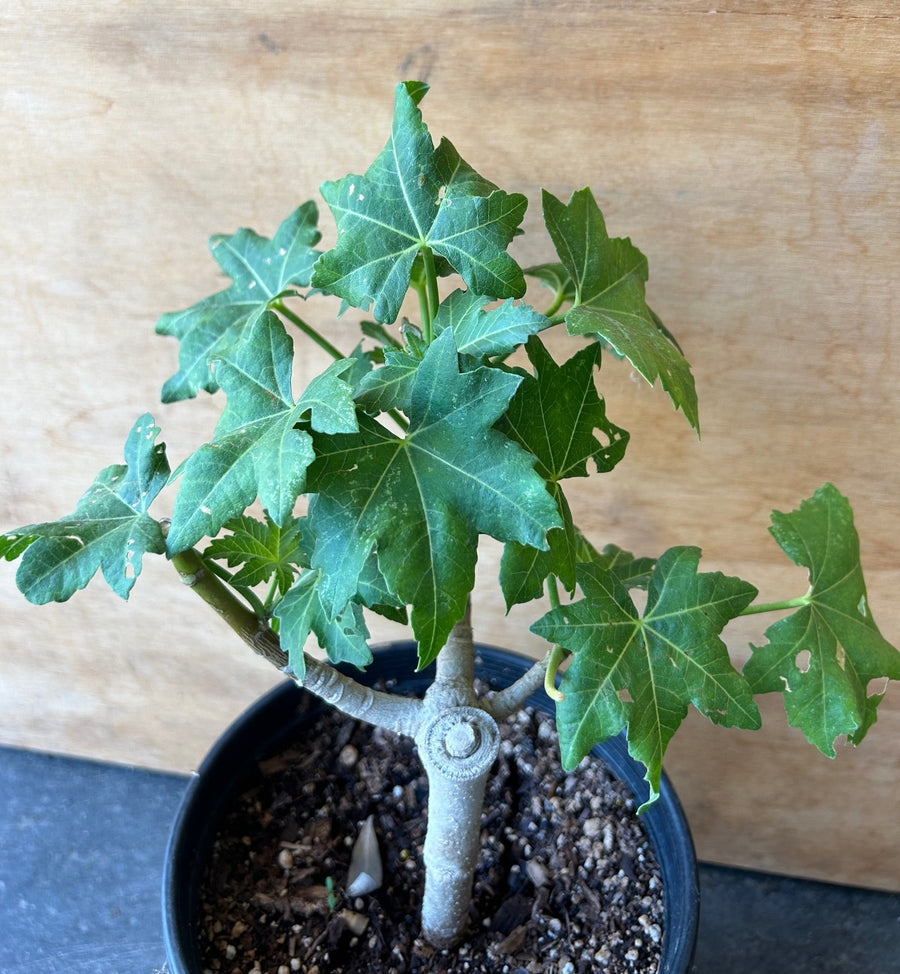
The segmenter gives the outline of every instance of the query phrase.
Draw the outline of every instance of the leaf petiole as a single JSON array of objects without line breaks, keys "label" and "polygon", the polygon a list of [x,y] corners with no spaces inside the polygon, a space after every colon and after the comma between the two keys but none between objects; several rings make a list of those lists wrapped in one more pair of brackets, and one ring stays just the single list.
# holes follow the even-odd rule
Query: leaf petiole
[{"label": "leaf petiole", "polygon": [[812,601],[812,588],[803,596],[786,600],[767,603],[762,603],[748,606],[737,615],[742,616],[773,612],[805,607]]},{"label": "leaf petiole", "polygon": [[281,299],[277,299],[269,305],[286,318],[315,343],[337,361],[346,358],[344,354],[327,340],[314,328],[307,323],[286,306]]},{"label": "leaf petiole", "polygon": [[[561,307],[565,300],[565,292],[562,290],[558,290],[556,294],[554,300],[548,308],[543,313],[545,317],[553,320],[555,316]],[[560,316],[558,320],[553,321],[554,324],[560,323],[564,320],[564,316]]]},{"label": "leaf petiole", "polygon": [[561,645],[554,645],[550,653],[544,678],[544,689],[548,697],[558,703],[565,700],[565,694],[556,687],[555,681],[558,669],[563,662],[567,659],[570,654]]},{"label": "leaf petiole", "polygon": [[[427,345],[434,339],[433,324],[433,319],[440,303],[440,298],[438,289],[437,276],[433,251],[425,245],[421,250],[425,279],[425,296],[427,303],[427,314],[423,314],[423,337]],[[420,302],[422,296],[420,291]]]},{"label": "leaf petiole", "polygon": [[[213,560],[200,552],[196,552],[205,569],[215,576],[244,598],[248,605],[261,621],[269,615],[264,605],[250,588],[235,583],[233,574]],[[173,563],[178,556],[173,556]]]}]

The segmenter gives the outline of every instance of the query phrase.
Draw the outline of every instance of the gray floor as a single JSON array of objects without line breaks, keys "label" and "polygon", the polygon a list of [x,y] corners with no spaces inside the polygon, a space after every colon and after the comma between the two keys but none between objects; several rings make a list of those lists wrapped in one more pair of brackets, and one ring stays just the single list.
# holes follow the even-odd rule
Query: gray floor
[{"label": "gray floor", "polygon": [[[181,778],[10,749],[0,748],[0,974],[152,974],[165,970],[161,933],[159,894],[161,867],[168,829],[185,783]],[[900,895],[835,887],[704,865],[701,869],[702,914],[694,974],[900,974]]]}]

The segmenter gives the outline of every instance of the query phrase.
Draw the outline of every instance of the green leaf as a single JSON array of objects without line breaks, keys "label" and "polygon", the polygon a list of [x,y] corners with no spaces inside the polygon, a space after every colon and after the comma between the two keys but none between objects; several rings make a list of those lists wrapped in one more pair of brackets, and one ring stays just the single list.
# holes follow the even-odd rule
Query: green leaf
[{"label": "green leaf", "polygon": [[13,533],[0,536],[0,557],[8,561],[13,561],[20,557],[36,538],[34,535],[24,535],[20,533]]},{"label": "green leaf", "polygon": [[164,553],[165,543],[159,523],[147,513],[149,506],[167,482],[170,473],[164,445],[154,443],[159,431],[150,414],[144,414],[132,427],[124,447],[125,464],[106,467],[80,500],[74,513],[57,521],[28,525],[6,534],[2,551],[10,558],[17,551],[23,556],[17,574],[17,585],[29,601],[38,604],[69,599],[78,590],[84,588],[99,568],[112,590],[126,599],[141,571],[143,553]]},{"label": "green leaf", "polygon": [[279,623],[279,638],[281,646],[288,654],[288,666],[300,680],[305,673],[304,647],[311,633],[315,634],[321,648],[325,650],[331,663],[349,662],[362,669],[373,660],[367,641],[369,633],[364,621],[360,605],[352,601],[334,618],[329,618],[323,609],[319,593],[320,574],[315,571],[305,571],[276,607],[274,614]]},{"label": "green leaf", "polygon": [[[610,471],[624,456],[629,434],[606,419],[604,400],[596,392],[594,374],[600,363],[601,348],[595,344],[583,348],[561,366],[557,365],[538,338],[532,336],[526,347],[535,375],[526,375],[497,427],[536,457],[536,471],[553,486],[562,478],[588,475],[587,462],[590,458],[600,472]],[[568,507],[558,487],[550,487],[559,504],[566,529],[548,534],[549,551],[534,551],[514,543],[507,544],[501,561],[500,582],[508,608],[514,604],[540,597],[545,579],[553,573],[571,593],[575,584],[575,533]]]},{"label": "green leaf", "polygon": [[562,263],[545,263],[524,268],[524,274],[535,278],[552,290],[559,300],[574,302],[577,296],[575,282],[571,274]]},{"label": "green leaf", "polygon": [[362,378],[357,388],[356,400],[364,409],[373,414],[398,409],[405,413],[409,411],[413,384],[421,359],[406,349],[384,348],[385,363],[382,367],[375,369]]},{"label": "green leaf", "polygon": [[300,549],[301,520],[291,518],[284,525],[280,525],[267,515],[265,523],[245,514],[228,522],[223,526],[231,533],[213,540],[204,553],[213,558],[225,561],[230,568],[240,567],[231,580],[234,585],[251,588],[274,579],[279,591],[284,594],[291,586],[302,562],[302,553]]},{"label": "green leaf", "polygon": [[656,560],[648,557],[635,557],[632,553],[610,543],[599,552],[579,533],[577,544],[577,561],[589,563],[612,572],[628,590],[635,589],[647,590]]},{"label": "green leaf", "polygon": [[241,229],[232,235],[215,235],[210,240],[210,249],[219,266],[233,282],[230,287],[198,302],[186,310],[162,315],[155,328],[159,334],[174,336],[180,341],[179,370],[165,384],[162,391],[163,403],[194,397],[201,388],[212,393],[219,387],[210,369],[210,362],[219,357],[228,345],[239,339],[253,317],[274,299],[287,293],[295,286],[308,286],[313,264],[318,254],[313,248],[321,237],[316,228],[318,213],[315,203],[307,202],[294,211],[281,225],[271,241],[248,229]]},{"label": "green leaf", "polygon": [[527,305],[515,303],[510,299],[495,307],[486,309],[493,299],[464,290],[456,290],[446,297],[439,307],[433,323],[435,335],[448,328],[453,330],[458,351],[462,354],[477,356],[506,355],[527,341],[530,336],[549,326],[551,321]]},{"label": "green leaf", "polygon": [[313,272],[312,286],[339,296],[352,306],[367,311],[374,301],[373,315],[380,323],[395,321],[408,289],[414,261],[424,247],[448,261],[472,291],[498,298],[519,297],[525,292],[524,274],[506,250],[524,215],[528,200],[520,194],[506,194],[473,171],[445,139],[436,150],[407,84],[396,88],[395,109],[391,135],[383,151],[363,175],[348,175],[344,179],[323,184],[320,191],[334,214],[338,231],[337,245],[318,259]]},{"label": "green leaf", "polygon": [[755,692],[782,691],[790,724],[801,729],[808,739],[826,755],[835,756],[834,740],[845,733],[857,744],[874,721],[879,694],[868,695],[868,685],[873,679],[900,679],[900,653],[883,638],[871,614],[859,556],[859,541],[848,500],[832,485],[826,484],[791,513],[772,512],[771,534],[794,563],[808,568],[811,587],[803,606],[788,617],[775,622],[766,632],[769,644],[755,648],[743,671]]},{"label": "green leaf", "polygon": [[278,317],[267,309],[253,317],[241,342],[224,350],[222,358],[215,363],[215,375],[229,397],[211,442],[197,450],[184,465],[181,486],[175,502],[167,543],[170,553],[187,549],[204,536],[214,536],[227,521],[243,512],[257,497],[277,524],[287,519],[305,484],[306,469],[314,457],[311,435],[299,425],[308,412],[311,428],[324,432],[350,432],[357,428],[351,388],[341,376],[355,364],[349,358],[334,363],[315,379],[295,403],[291,390],[293,345]]},{"label": "green leaf", "polygon": [[504,547],[500,563],[499,580],[507,608],[539,598],[544,594],[544,583],[549,576],[554,575],[569,593],[574,591],[576,580],[576,551],[577,535],[568,503],[558,484],[548,483],[548,489],[556,501],[564,525],[547,533],[547,550],[542,550],[515,542],[508,542]]},{"label": "green leaf", "polygon": [[361,416],[358,435],[315,438],[317,459],[308,472],[308,490],[314,493],[309,514],[317,542],[312,564],[321,571],[320,595],[330,618],[356,595],[361,570],[373,549],[390,591],[411,608],[411,622],[419,647],[419,662],[423,667],[437,655],[453,625],[461,618],[474,581],[477,535],[484,532],[502,541],[517,540],[537,548],[545,547],[547,531],[561,524],[556,504],[532,466],[533,458],[492,427],[506,408],[521,379],[507,372],[486,367],[460,373],[452,331],[446,331],[430,345],[412,383],[409,433],[402,439],[369,417]]},{"label": "green leaf", "polygon": [[568,477],[588,477],[587,462],[591,458],[599,472],[609,472],[623,458],[629,438],[628,432],[611,423],[606,417],[604,400],[597,394],[594,375],[600,364],[601,348],[595,344],[584,347],[559,367],[539,339],[532,337],[525,347],[534,371],[534,376],[526,374],[499,426],[506,434],[520,443],[537,457],[537,470],[546,480],[554,482]]},{"label": "green leaf", "polygon": [[645,301],[645,286],[649,273],[646,258],[627,238],[609,238],[601,212],[590,190],[586,188],[573,194],[567,205],[545,190],[543,194],[544,220],[560,259],[575,283],[576,301],[564,318],[571,335],[598,335],[620,355],[627,358],[642,377],[653,386],[657,378],[677,409],[682,409],[692,427],[700,431],[696,391],[689,365]]},{"label": "green leaf", "polygon": [[685,716],[690,702],[714,723],[756,729],[761,722],[747,682],[732,666],[725,645],[718,636],[725,625],[751,602],[757,590],[747,582],[717,573],[698,573],[699,549],[673,548],[661,555],[650,578],[646,608],[642,617],[616,573],[595,565],[580,565],[579,580],[585,599],[550,611],[531,628],[538,634],[575,654],[560,684],[565,699],[558,704],[557,717],[564,766],[570,770],[597,744],[626,727],[630,754],[645,765],[650,789],[648,804],[657,798],[662,762],[668,742]]}]

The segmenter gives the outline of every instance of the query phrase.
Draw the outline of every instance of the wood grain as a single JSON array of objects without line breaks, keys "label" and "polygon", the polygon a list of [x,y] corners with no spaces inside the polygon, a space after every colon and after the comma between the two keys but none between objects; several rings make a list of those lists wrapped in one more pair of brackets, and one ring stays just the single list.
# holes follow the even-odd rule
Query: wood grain
[{"label": "wood grain", "polygon": [[[117,461],[132,418],[151,407],[176,460],[210,435],[216,402],[156,407],[160,384],[174,369],[175,345],[152,334],[159,313],[186,306],[223,283],[204,248],[208,235],[249,225],[266,234],[322,181],[365,166],[386,138],[394,82],[420,76],[434,86],[423,107],[433,133],[448,136],[469,162],[505,188],[529,195],[528,229],[540,227],[539,187],[562,195],[591,184],[615,234],[629,234],[651,259],[651,302],[678,336],[693,364],[701,399],[701,443],[658,391],[636,381],[620,363],[606,362],[601,380],[610,416],[633,431],[629,459],[613,476],[573,485],[571,503],[589,536],[653,554],[676,542],[702,545],[708,565],[752,579],[766,597],[805,591],[805,580],[784,564],[766,529],[771,508],[789,510],[825,480],[834,480],[855,504],[874,613],[888,639],[900,641],[897,477],[900,176],[896,71],[900,16],[892,4],[734,1],[718,12],[707,3],[473,2],[111,2],[73,6],[53,1],[7,3],[0,14],[0,341],[5,367],[0,466],[0,524],[8,527],[67,513],[101,466]],[[277,678],[195,607],[166,564],[151,562],[127,605],[97,586],[61,606],[31,608],[15,593],[11,569],[0,571],[0,741],[183,772],[195,766],[223,725]],[[828,763],[805,744],[772,700],[765,731],[743,737],[691,719],[673,745],[668,767],[684,799],[703,858],[873,886],[900,889],[900,833],[896,817],[900,697],[895,686],[865,746]],[[489,582],[498,551],[486,544],[481,556],[475,619],[481,639],[538,654],[524,611],[507,617]],[[522,262],[549,258],[550,248],[530,242],[515,252]],[[759,633],[743,629],[730,637],[738,657]],[[322,363],[314,351],[298,365],[298,381]],[[338,344],[352,343],[344,323],[327,326]]]}]

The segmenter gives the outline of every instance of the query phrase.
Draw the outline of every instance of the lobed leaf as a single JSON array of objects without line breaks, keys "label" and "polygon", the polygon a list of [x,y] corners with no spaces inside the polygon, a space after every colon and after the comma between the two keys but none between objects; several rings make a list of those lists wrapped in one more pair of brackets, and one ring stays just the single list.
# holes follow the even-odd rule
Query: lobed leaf
[{"label": "lobed leaf", "polygon": [[124,450],[125,464],[106,467],[80,500],[73,514],[55,521],[28,525],[6,534],[1,552],[11,558],[20,553],[22,558],[16,577],[18,587],[29,601],[38,604],[69,599],[78,590],[84,588],[99,569],[112,590],[126,599],[141,571],[143,555],[148,552],[158,554],[166,551],[161,525],[148,514],[149,506],[167,482],[170,472],[164,445],[155,443],[159,430],[148,413],[136,421],[127,438]]},{"label": "lobed leaf", "polygon": [[372,661],[372,655],[367,641],[369,636],[360,605],[351,601],[332,619],[324,609],[319,595],[320,573],[315,571],[304,571],[276,607],[274,614],[279,623],[279,638],[281,647],[288,653],[289,667],[301,681],[305,673],[304,647],[311,633],[315,634],[320,646],[325,649],[331,663],[349,662],[362,669]]},{"label": "lobed leaf", "polygon": [[328,617],[334,617],[356,595],[361,571],[373,550],[389,589],[402,603],[411,606],[411,623],[419,645],[420,665],[427,665],[442,647],[453,625],[461,618],[474,581],[475,549],[479,532],[502,540],[516,540],[537,548],[547,547],[546,532],[561,524],[557,506],[533,468],[533,458],[492,426],[506,408],[521,379],[507,372],[485,367],[461,373],[452,331],[447,330],[431,343],[416,373],[410,395],[410,428],[402,439],[369,417],[361,416],[358,434],[315,438],[316,460],[308,472],[308,488],[311,493],[310,519],[317,542],[311,565],[321,571],[320,595]]},{"label": "lobed leaf", "polygon": [[588,475],[587,461],[591,459],[599,472],[609,471],[623,458],[630,434],[613,424],[606,417],[604,400],[597,394],[594,376],[600,362],[601,349],[596,343],[583,348],[561,366],[557,365],[539,339],[533,336],[525,347],[534,371],[533,375],[526,374],[497,427],[536,457],[536,471],[547,481],[559,505],[565,527],[548,535],[549,548],[546,552],[529,549],[514,542],[506,544],[501,562],[500,581],[508,609],[514,604],[540,597],[545,579],[552,573],[571,593],[575,585],[575,535],[570,512],[557,482],[564,478]]},{"label": "lobed leaf", "polygon": [[436,150],[416,104],[424,89],[410,90],[410,83],[397,85],[392,133],[384,149],[363,175],[352,175],[322,185],[321,193],[334,214],[339,235],[335,247],[321,256],[314,267],[312,286],[340,297],[349,305],[367,311],[371,305],[378,323],[394,322],[409,288],[414,262],[424,247],[445,260],[459,273],[472,291],[498,298],[519,297],[525,292],[523,272],[505,251],[524,215],[528,200],[520,194],[506,194],[473,171],[445,139]]},{"label": "lobed leaf", "polygon": [[597,335],[609,344],[617,354],[627,358],[642,377],[653,386],[657,378],[677,409],[681,409],[693,428],[699,430],[697,395],[689,364],[645,301],[645,286],[649,273],[645,256],[626,238],[609,238],[601,212],[590,190],[586,188],[573,194],[566,205],[547,191],[543,192],[544,220],[560,259],[575,285],[575,303],[565,316],[567,328],[572,335]]},{"label": "lobed leaf", "polygon": [[210,249],[219,266],[233,282],[230,287],[198,302],[182,311],[165,314],[158,321],[156,329],[159,334],[174,336],[180,341],[179,370],[163,385],[162,400],[168,402],[194,397],[200,389],[215,393],[219,385],[212,373],[211,364],[232,343],[240,339],[254,317],[274,299],[288,292],[295,286],[308,286],[317,251],[313,249],[321,237],[317,229],[318,211],[314,202],[307,202],[295,210],[281,225],[271,240],[248,229],[241,229],[232,235],[215,235],[210,240]]},{"label": "lobed leaf", "polygon": [[551,325],[549,320],[529,306],[515,303],[510,299],[495,307],[487,308],[493,299],[470,291],[456,290],[443,300],[433,321],[435,335],[448,328],[453,330],[458,351],[462,354],[478,356],[506,355],[527,341],[528,337]]},{"label": "lobed leaf", "polygon": [[859,556],[859,541],[848,500],[832,485],[826,484],[791,513],[772,512],[771,534],[794,563],[808,568],[811,587],[804,604],[788,617],[778,621],[767,629],[768,645],[754,648],[743,672],[755,692],[782,691],[789,722],[803,731],[807,738],[826,755],[835,756],[834,739],[844,734],[857,744],[874,721],[880,694],[867,691],[870,682],[877,679],[900,679],[900,653],[883,638],[871,614]]},{"label": "lobed leaf", "polygon": [[283,593],[289,589],[302,563],[301,534],[301,519],[291,518],[281,526],[267,515],[264,522],[247,515],[242,515],[227,522],[224,526],[230,533],[214,539],[204,553],[213,558],[224,561],[231,568],[238,568],[232,579],[232,584],[251,588],[270,581],[274,577],[278,590]]},{"label": "lobed leaf", "polygon": [[579,583],[585,596],[581,601],[549,611],[531,630],[575,654],[560,683],[564,698],[557,706],[557,721],[564,767],[572,770],[594,745],[627,727],[629,752],[646,766],[650,793],[646,805],[657,798],[663,757],[669,741],[685,716],[690,703],[716,723],[747,728],[759,727],[760,717],[747,682],[731,665],[726,646],[719,637],[723,627],[752,601],[757,589],[740,579],[697,571],[700,553],[696,548],[672,548],[659,558],[650,576],[646,609],[642,616],[614,571],[595,565],[579,565]]},{"label": "lobed leaf", "polygon": [[275,312],[264,310],[251,318],[243,341],[224,350],[214,369],[228,400],[211,442],[198,449],[184,465],[181,486],[175,502],[167,542],[170,553],[186,549],[205,536],[214,536],[227,521],[243,512],[257,497],[276,523],[284,523],[305,486],[306,470],[314,457],[311,435],[305,426],[324,432],[349,432],[357,429],[352,389],[341,376],[355,365],[351,358],[335,362],[314,379],[295,403],[291,390],[293,345]]}]

